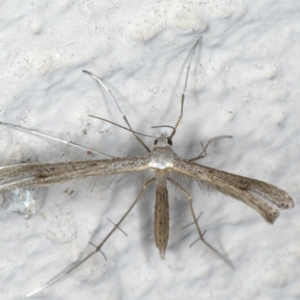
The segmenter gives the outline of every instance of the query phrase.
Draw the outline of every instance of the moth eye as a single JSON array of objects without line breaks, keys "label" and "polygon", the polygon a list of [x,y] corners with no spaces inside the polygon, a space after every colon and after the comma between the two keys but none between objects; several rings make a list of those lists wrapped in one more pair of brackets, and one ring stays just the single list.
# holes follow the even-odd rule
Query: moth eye
[{"label": "moth eye", "polygon": [[167,138],[167,141],[170,146],[172,146],[173,143],[172,142],[171,138]]},{"label": "moth eye", "polygon": [[158,141],[157,138],[156,140],[155,138],[154,145],[156,145]]}]

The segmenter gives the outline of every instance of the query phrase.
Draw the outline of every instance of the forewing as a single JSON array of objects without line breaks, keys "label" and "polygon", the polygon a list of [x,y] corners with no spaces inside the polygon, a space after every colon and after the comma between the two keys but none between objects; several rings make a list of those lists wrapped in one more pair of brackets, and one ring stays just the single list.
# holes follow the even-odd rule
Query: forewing
[{"label": "forewing", "polygon": [[149,156],[136,156],[138,157],[121,158],[102,160],[65,162],[55,163],[39,163],[21,164],[3,167],[0,168],[0,192],[3,192],[11,190],[15,188],[20,188],[36,184],[47,184],[92,176],[105,175],[140,171],[148,169]]},{"label": "forewing", "polygon": [[294,204],[292,197],[284,191],[274,186],[261,181],[236,175],[194,163],[189,162],[183,159],[177,158],[172,169],[174,171],[197,179],[209,185],[213,188],[218,190],[225,194],[242,201],[253,208],[262,215],[267,222],[273,223],[279,215],[279,211],[277,208],[283,209],[292,208]]}]

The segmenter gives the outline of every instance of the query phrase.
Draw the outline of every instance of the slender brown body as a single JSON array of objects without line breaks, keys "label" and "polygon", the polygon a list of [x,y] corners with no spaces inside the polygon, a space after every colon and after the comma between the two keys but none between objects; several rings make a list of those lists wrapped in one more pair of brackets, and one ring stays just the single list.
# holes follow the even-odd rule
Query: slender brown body
[{"label": "slender brown body", "polygon": [[165,178],[161,179],[160,178],[155,182],[157,183],[156,196],[155,210],[154,227],[154,233],[156,246],[159,250],[161,258],[164,259],[169,236],[169,210],[168,195],[168,191],[166,187],[166,182]]}]

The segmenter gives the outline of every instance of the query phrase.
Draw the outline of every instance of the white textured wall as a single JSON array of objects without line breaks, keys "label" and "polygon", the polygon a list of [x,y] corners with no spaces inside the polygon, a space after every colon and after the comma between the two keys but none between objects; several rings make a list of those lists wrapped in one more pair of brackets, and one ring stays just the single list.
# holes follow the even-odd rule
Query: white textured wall
[{"label": "white textured wall", "polygon": [[[63,280],[37,295],[34,299],[216,299],[229,300],[242,299],[300,299],[299,269],[300,247],[300,230],[298,202],[299,193],[300,63],[300,5],[298,0],[248,1],[235,0],[193,1],[1,1],[0,59],[1,65],[0,120],[37,130],[118,156],[142,154],[146,153],[130,134],[107,123],[89,118],[87,114],[95,114],[122,124],[122,118],[105,92],[90,78],[80,71],[87,69],[99,75],[111,89],[134,128],[139,131],[159,135],[159,130],[150,129],[152,125],[174,124],[178,116],[181,92],[183,87],[187,57],[198,36],[202,35],[203,41],[193,63],[186,98],[185,114],[174,140],[174,151],[179,155],[188,158],[196,155],[200,148],[200,142],[219,135],[233,135],[234,139],[221,141],[209,149],[209,155],[200,163],[230,172],[262,180],[281,187],[295,197],[296,208],[283,212],[274,226],[268,224],[254,211],[242,203],[217,193],[206,193],[195,187],[189,189],[194,196],[197,213],[205,211],[199,222],[207,232],[206,239],[230,258],[236,267],[234,272],[201,243],[188,247],[197,237],[195,229],[191,226],[182,231],[181,227],[192,221],[185,198],[170,187],[171,235],[165,261],[160,260],[152,235],[154,189],[150,190],[121,227],[129,236],[117,231],[103,249],[108,259],[107,263],[99,253]],[[1,299],[18,299],[37,288],[92,248],[87,241],[98,243],[112,225],[106,218],[117,221],[141,188],[144,178],[137,176],[112,178],[108,181],[97,178],[64,183],[36,190],[34,195],[44,203],[40,212],[28,219],[3,207],[0,212],[0,241]],[[1,126],[0,131],[1,165],[23,162],[45,162],[92,159],[86,152]],[[148,146],[154,142],[147,139]]]}]

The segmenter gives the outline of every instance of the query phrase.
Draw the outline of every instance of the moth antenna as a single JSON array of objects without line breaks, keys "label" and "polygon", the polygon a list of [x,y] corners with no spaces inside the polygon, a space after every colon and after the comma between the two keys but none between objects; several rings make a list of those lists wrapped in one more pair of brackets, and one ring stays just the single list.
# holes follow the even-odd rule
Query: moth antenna
[{"label": "moth antenna", "polygon": [[100,154],[111,158],[115,158],[114,156],[89,148],[83,146],[71,141],[65,141],[65,140],[54,137],[51,136],[37,131],[25,128],[21,126],[8,123],[0,122],[0,125],[2,125],[28,133],[38,136],[45,137],[52,140],[68,145],[70,145],[77,148],[89,151],[93,153]]},{"label": "moth antenna", "polygon": [[123,126],[109,120],[99,117],[91,115],[87,115],[90,117],[94,118],[107,122],[123,129],[138,135],[144,136],[146,137],[157,138],[159,137],[154,136],[141,133],[140,133],[136,131],[131,130],[133,129],[129,129]]}]

